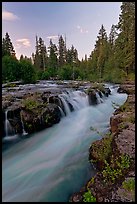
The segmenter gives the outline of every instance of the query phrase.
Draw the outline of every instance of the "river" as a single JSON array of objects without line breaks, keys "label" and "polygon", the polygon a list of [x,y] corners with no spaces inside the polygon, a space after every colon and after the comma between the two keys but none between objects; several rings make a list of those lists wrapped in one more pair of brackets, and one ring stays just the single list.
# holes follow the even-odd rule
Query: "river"
[{"label": "river", "polygon": [[[67,115],[67,117],[63,117],[59,123],[49,128],[34,134],[30,137],[26,137],[2,153],[2,202],[68,202],[70,197],[74,192],[79,191],[82,186],[87,182],[90,177],[94,176],[96,172],[89,162],[88,159],[88,150],[92,142],[102,138],[102,134],[106,133],[109,129],[109,124],[110,118],[114,111],[114,107],[111,103],[116,103],[121,105],[127,100],[127,95],[117,93],[117,89],[112,86],[110,87],[112,94],[107,97],[103,98],[103,102],[95,106],[90,106],[88,105]],[[91,129],[91,127],[97,129],[97,131]],[[97,133],[98,130],[100,134]]]}]

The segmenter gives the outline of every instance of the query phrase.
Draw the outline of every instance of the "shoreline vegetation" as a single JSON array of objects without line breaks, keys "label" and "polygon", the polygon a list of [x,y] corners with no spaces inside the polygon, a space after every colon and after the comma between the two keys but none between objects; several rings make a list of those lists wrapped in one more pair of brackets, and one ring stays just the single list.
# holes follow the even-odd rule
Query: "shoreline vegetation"
[{"label": "shoreline vegetation", "polygon": [[89,162],[95,167],[97,171],[96,175],[89,180],[84,187],[81,188],[79,192],[73,194],[70,198],[69,202],[135,202],[135,86],[134,82],[127,82],[129,83],[122,84],[118,90],[118,92],[123,93],[127,93],[128,97],[126,101],[123,105],[116,109],[113,115],[110,119],[110,131],[100,140],[96,141],[92,143],[89,149]]}]

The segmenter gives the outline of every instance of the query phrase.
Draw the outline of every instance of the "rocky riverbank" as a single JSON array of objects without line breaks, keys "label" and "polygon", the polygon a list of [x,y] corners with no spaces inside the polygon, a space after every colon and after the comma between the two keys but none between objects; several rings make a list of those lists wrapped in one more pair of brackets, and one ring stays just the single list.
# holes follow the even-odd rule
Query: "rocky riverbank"
[{"label": "rocky riverbank", "polygon": [[[67,82],[69,83],[61,82],[54,82],[42,81],[37,84],[32,84],[24,85],[16,83],[7,84],[3,85],[2,104],[2,116],[3,126],[2,135],[3,137],[7,136],[6,131],[7,133],[5,126],[7,125],[8,132],[8,136],[13,136],[16,134],[21,135],[25,130],[28,134],[36,132],[52,126],[53,125],[60,122],[62,115],[65,116],[68,114],[68,111],[74,111],[77,101],[78,97],[84,98],[88,95],[88,101],[90,105],[96,105],[98,102],[98,98],[102,98],[103,96],[108,97],[110,93],[110,89],[102,84],[86,82]],[[73,91],[73,96],[71,94]]]},{"label": "rocky riverbank", "polygon": [[106,135],[100,140],[94,142],[89,149],[89,160],[93,166],[97,169],[96,175],[89,180],[85,186],[81,188],[79,192],[73,194],[70,199],[70,202],[135,202],[135,87],[134,83],[126,83],[120,86],[118,90],[119,93],[127,93],[128,95],[127,101],[120,107],[118,109],[118,104],[113,104],[117,108],[110,120],[110,132]]}]

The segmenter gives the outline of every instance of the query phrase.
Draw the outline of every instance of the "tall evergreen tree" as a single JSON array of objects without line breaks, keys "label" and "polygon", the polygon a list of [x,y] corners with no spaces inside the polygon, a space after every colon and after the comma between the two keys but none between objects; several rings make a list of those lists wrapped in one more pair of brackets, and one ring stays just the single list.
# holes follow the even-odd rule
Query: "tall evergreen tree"
[{"label": "tall evergreen tree", "polygon": [[106,31],[103,25],[102,25],[100,30],[99,31],[99,35],[98,33],[97,40],[95,46],[95,48],[91,54],[90,59],[92,59],[92,64],[91,66],[93,67],[95,74],[99,77],[97,78],[102,78],[104,73],[104,70],[105,62],[108,57],[108,47],[107,36]]},{"label": "tall evergreen tree", "polygon": [[117,31],[117,27],[114,25],[112,25],[111,28],[109,36],[109,42],[112,48],[114,46],[115,42],[116,39],[118,35]]},{"label": "tall evergreen tree", "polygon": [[48,66],[52,76],[55,76],[57,72],[58,64],[58,60],[57,56],[58,52],[57,54],[57,48],[55,44],[53,44],[52,40],[50,40],[49,53],[49,55]]},{"label": "tall evergreen tree", "polygon": [[65,42],[62,36],[62,34],[59,38],[59,43],[58,56],[59,58],[58,59],[59,67],[63,66],[65,64],[66,60],[66,47]]},{"label": "tall evergreen tree", "polygon": [[2,43],[2,56],[8,55],[9,56],[15,56],[15,51],[12,43],[10,37],[8,33],[6,31],[5,38],[3,38]]},{"label": "tall evergreen tree", "polygon": [[40,36],[39,41],[36,35],[36,53],[34,58],[34,54],[33,56],[34,64],[39,70],[45,71],[47,66],[48,60],[47,52],[46,47],[44,44],[44,42]]},{"label": "tall evergreen tree", "polygon": [[118,52],[120,59],[121,57],[120,62],[121,62],[119,66],[124,70],[125,70],[128,75],[129,72],[133,72],[135,69],[135,2],[123,2],[121,6],[121,13],[119,17],[119,19],[118,28],[120,32],[117,41],[117,54]]}]

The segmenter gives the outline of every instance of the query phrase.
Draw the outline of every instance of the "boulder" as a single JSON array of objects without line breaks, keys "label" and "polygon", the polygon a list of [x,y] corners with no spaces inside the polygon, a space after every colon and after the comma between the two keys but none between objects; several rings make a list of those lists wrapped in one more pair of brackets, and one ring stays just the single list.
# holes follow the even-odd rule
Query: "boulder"
[{"label": "boulder", "polygon": [[47,104],[46,107],[40,108],[36,108],[32,110],[28,110],[24,108],[25,109],[21,110],[21,114],[24,125],[24,128],[26,132],[31,133],[38,131],[51,126],[59,122],[61,118],[61,114],[59,109],[57,105],[55,104]]},{"label": "boulder", "polygon": [[89,104],[92,105],[96,105],[97,103],[96,91],[94,89],[90,89],[89,91],[88,89],[88,96]]}]

